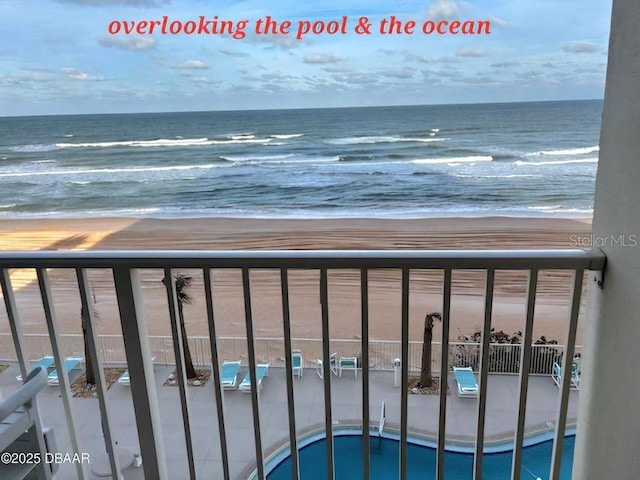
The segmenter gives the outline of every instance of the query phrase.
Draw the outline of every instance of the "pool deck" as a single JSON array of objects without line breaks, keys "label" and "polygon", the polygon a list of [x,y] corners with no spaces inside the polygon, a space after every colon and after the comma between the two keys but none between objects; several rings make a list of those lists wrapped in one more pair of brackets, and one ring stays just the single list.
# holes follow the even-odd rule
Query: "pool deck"
[{"label": "pool deck", "polygon": [[[222,478],[216,408],[210,380],[204,387],[188,387],[190,420],[196,469],[199,478]],[[225,391],[225,422],[232,479],[245,479],[255,466],[255,453],[251,396],[239,391]],[[175,367],[155,364],[155,374],[169,478],[179,480],[189,478],[178,388],[162,385]],[[285,374],[283,368],[271,368],[260,393],[260,422],[264,453],[268,455],[288,442],[288,416]],[[485,424],[485,438],[487,443],[513,437],[517,418],[519,379],[514,375],[489,375]],[[305,369],[303,378],[294,380],[296,427],[300,434],[324,428],[324,388],[314,369]],[[526,418],[526,431],[537,431],[556,421],[560,392],[549,376],[532,376],[529,383]],[[353,372],[345,372],[341,378],[332,376],[331,383],[333,420],[335,426],[360,424],[362,416],[362,387],[361,376],[356,380]],[[116,383],[108,390],[108,402],[114,436],[119,445],[138,451],[138,439],[130,388]],[[72,410],[82,452],[88,452],[93,460],[105,454],[97,399],[72,398]],[[458,398],[454,379],[450,377],[446,424],[447,440],[474,441],[477,424],[477,398]],[[370,375],[370,411],[372,424],[377,425],[382,401],[386,406],[386,428],[393,429],[400,423],[400,388],[393,387],[393,371],[373,371]],[[439,396],[408,394],[408,422],[410,434],[437,436],[439,409]],[[59,387],[49,387],[38,396],[38,404],[44,425],[54,427],[59,452],[72,453]],[[0,398],[6,398],[21,385],[15,378],[19,372],[16,365],[11,365],[0,377]],[[569,423],[576,418],[579,392],[571,391],[568,412]],[[143,468],[128,467],[123,473],[126,480],[144,479]],[[56,479],[77,479],[74,466],[62,465]],[[248,371],[245,366],[241,371],[240,378]]]}]

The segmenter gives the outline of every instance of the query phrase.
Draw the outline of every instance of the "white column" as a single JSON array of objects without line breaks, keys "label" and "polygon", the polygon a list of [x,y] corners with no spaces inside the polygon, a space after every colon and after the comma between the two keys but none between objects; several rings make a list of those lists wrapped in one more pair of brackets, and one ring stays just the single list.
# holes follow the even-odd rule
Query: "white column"
[{"label": "white column", "polygon": [[592,301],[587,318],[587,344],[583,352],[583,365],[573,479],[640,479],[640,104],[640,2],[636,0],[614,0],[606,87],[600,145],[600,159],[598,171],[593,229],[595,245],[601,247],[608,257],[603,288],[591,288]]}]

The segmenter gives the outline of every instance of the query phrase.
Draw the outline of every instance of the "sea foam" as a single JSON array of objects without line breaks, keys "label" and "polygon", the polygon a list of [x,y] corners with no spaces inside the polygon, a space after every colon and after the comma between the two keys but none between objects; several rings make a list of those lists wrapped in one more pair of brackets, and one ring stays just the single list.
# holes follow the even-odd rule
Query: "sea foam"
[{"label": "sea foam", "polygon": [[568,160],[548,161],[523,161],[521,160],[514,162],[514,165],[521,166],[533,166],[554,165],[577,164],[591,164],[599,162],[597,157],[591,157],[593,158],[573,159]]},{"label": "sea foam", "polygon": [[493,160],[492,156],[468,156],[466,157],[461,157],[439,158],[431,158],[417,159],[411,160],[411,163],[420,164],[440,164],[463,163],[488,162]]},{"label": "sea foam", "polygon": [[530,156],[549,155],[561,156],[564,155],[579,155],[593,153],[599,151],[599,146],[592,146],[590,147],[585,147],[569,149],[547,150],[533,152]]}]

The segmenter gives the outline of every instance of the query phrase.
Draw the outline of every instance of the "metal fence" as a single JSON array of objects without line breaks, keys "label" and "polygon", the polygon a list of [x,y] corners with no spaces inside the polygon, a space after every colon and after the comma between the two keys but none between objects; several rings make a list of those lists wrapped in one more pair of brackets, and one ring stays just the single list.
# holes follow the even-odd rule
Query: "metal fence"
[{"label": "metal fence", "polygon": [[[491,374],[516,374],[520,373],[521,344],[490,343],[488,366]],[[393,369],[393,361],[401,357],[401,341],[369,340],[369,370],[387,371]],[[561,361],[565,346],[557,344],[532,344],[530,375],[551,375],[553,364]],[[475,372],[479,371],[481,342],[449,342],[449,367],[472,367]],[[285,367],[284,338],[254,338],[256,361],[276,367]],[[124,366],[127,362],[123,338],[118,335],[98,335],[98,344],[105,365]],[[220,360],[239,360],[244,365],[248,364],[247,337],[217,337],[217,347]],[[155,364],[176,365],[172,336],[148,336]],[[292,338],[292,348],[302,350],[305,368],[313,368],[322,357],[322,339],[302,338]],[[211,368],[211,348],[208,336],[194,336],[188,338],[193,365]],[[47,334],[24,334],[24,347],[31,361],[51,354],[51,343]],[[330,351],[340,356],[357,357],[361,365],[361,340],[345,339],[330,339]],[[83,336],[79,334],[62,334],[60,338],[62,351],[68,356],[84,356]],[[418,341],[409,341],[409,371],[415,372],[421,369],[423,343]],[[0,338],[0,361],[17,362],[10,333],[1,333]],[[442,343],[432,342],[432,371],[439,374]],[[581,354],[581,345],[575,345],[575,355]]]}]

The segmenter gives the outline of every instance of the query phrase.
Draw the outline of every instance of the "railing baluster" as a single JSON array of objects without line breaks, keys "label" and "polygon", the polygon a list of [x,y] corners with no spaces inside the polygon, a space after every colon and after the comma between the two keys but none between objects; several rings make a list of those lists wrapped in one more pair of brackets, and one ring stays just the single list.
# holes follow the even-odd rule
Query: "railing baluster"
[{"label": "railing baluster", "polygon": [[[297,443],[297,437],[295,417],[295,408],[293,378],[291,335],[289,299],[288,280],[288,270],[284,268],[280,270],[281,276],[281,288],[283,319],[283,325],[287,389],[288,411],[289,425],[290,453],[292,472],[292,480],[298,480],[299,476],[299,461]],[[304,368],[303,364],[300,368]]]},{"label": "railing baluster", "polygon": [[335,476],[334,455],[334,444],[332,423],[331,384],[330,345],[329,332],[328,291],[328,286],[327,269],[323,267],[320,271],[320,296],[323,340],[322,344],[323,354],[323,375],[325,415],[326,449],[327,475],[327,480],[334,480]]},{"label": "railing baluster", "polygon": [[182,412],[182,417],[190,479],[194,480],[196,476],[190,425],[189,416],[188,399],[186,391],[187,382],[183,340],[189,341],[181,335],[184,327],[182,324],[183,319],[179,318],[180,307],[177,292],[176,281],[170,268],[164,268],[164,282],[166,287],[173,343],[173,347],[176,364],[176,375]]},{"label": "railing baluster", "polygon": [[[21,323],[19,319],[18,311],[11,282],[9,270],[3,269],[0,273],[0,282],[13,342],[19,367],[23,381],[26,379],[30,371],[27,367],[28,363],[28,359],[24,350],[24,336]],[[38,419],[35,424],[38,446],[38,451],[42,457],[48,452],[44,441],[41,418],[38,408],[38,402],[33,402],[32,407],[34,417]],[[44,470],[45,480],[51,479],[51,471],[47,466]]]},{"label": "railing baluster", "polygon": [[483,447],[484,443],[485,420],[487,397],[487,385],[489,365],[488,366],[489,348],[489,343],[491,332],[491,327],[495,270],[488,268],[486,276],[485,309],[485,313],[482,334],[479,395],[478,408],[478,418],[474,462],[474,480],[481,480],[482,476]]},{"label": "railing baluster", "polygon": [[402,268],[402,279],[401,298],[402,302],[401,309],[401,368],[402,372],[401,387],[400,438],[400,480],[405,480],[407,477],[407,442],[408,410],[407,406],[408,398],[408,373],[409,311],[409,302],[410,270],[407,268]]},{"label": "railing baluster", "polygon": [[369,480],[370,476],[370,415],[369,382],[369,329],[368,306],[368,270],[364,267],[361,271],[361,321],[362,353],[361,357],[362,363],[362,398],[363,444],[363,480]]},{"label": "railing baluster", "polygon": [[168,479],[166,465],[159,409],[146,319],[144,313],[137,272],[125,267],[118,267],[113,269],[115,287],[126,355],[131,381],[131,388],[141,452],[143,460],[144,477],[162,480]]},{"label": "railing baluster", "polygon": [[570,385],[572,380],[574,351],[581,298],[583,280],[584,274],[584,270],[577,270],[575,273],[571,307],[566,344],[563,357],[562,374],[562,381],[558,412],[551,465],[550,480],[559,480],[560,472],[568,406]]},{"label": "railing baluster", "polygon": [[532,336],[535,307],[538,273],[538,269],[532,269],[529,276],[527,300],[527,309],[524,335],[521,354],[520,369],[520,377],[519,400],[517,423],[512,462],[512,480],[519,480],[521,475],[522,447],[523,449],[527,399],[528,389],[528,380],[530,368],[532,344]]},{"label": "railing baluster", "polygon": [[448,389],[449,349],[450,318],[452,274],[451,268],[446,268],[444,272],[443,301],[442,331],[440,380],[439,418],[438,437],[436,464],[436,476],[437,480],[444,480],[444,460],[445,456],[446,424],[447,400]]},{"label": "railing baluster", "polygon": [[120,470],[119,461],[112,432],[109,410],[106,395],[107,390],[104,373],[102,357],[102,352],[96,347],[99,343],[97,333],[94,328],[95,324],[94,314],[89,297],[89,285],[86,270],[77,267],[76,274],[82,307],[82,311],[85,313],[86,317],[82,319],[84,323],[86,331],[88,348],[97,382],[96,385],[99,403],[103,432],[113,478],[118,478]]},{"label": "railing baluster", "polygon": [[217,341],[214,317],[212,285],[211,273],[210,269],[206,268],[203,271],[208,324],[209,330],[209,337],[212,365],[212,372],[214,383],[214,392],[216,400],[220,447],[223,473],[224,480],[230,480],[226,432],[224,420],[224,402],[220,374],[220,367],[218,355]]},{"label": "railing baluster", "polygon": [[254,434],[257,469],[257,476],[258,480],[265,480],[264,465],[264,460],[262,450],[262,444],[260,427],[258,398],[259,388],[257,376],[254,337],[251,306],[250,287],[250,276],[249,269],[245,267],[242,270],[243,291],[245,312],[247,340],[249,367],[249,372],[251,384],[250,394],[251,396],[254,425]]},{"label": "railing baluster", "polygon": [[20,371],[23,381],[27,377],[29,372],[28,367],[28,359],[25,354],[24,349],[24,335],[21,323],[19,319],[18,311],[11,282],[9,270],[3,268],[0,273],[0,282],[9,324]]},{"label": "railing baluster", "polygon": [[[71,394],[68,373],[64,367],[64,353],[60,347],[61,339],[56,323],[50,285],[46,269],[41,268],[37,268],[36,272],[42,300],[45,317],[50,337],[60,389],[62,397],[70,438],[71,445],[74,453],[81,454],[77,437],[77,432],[71,406]],[[85,479],[85,474],[82,462],[76,463],[76,470],[80,479]]]}]

